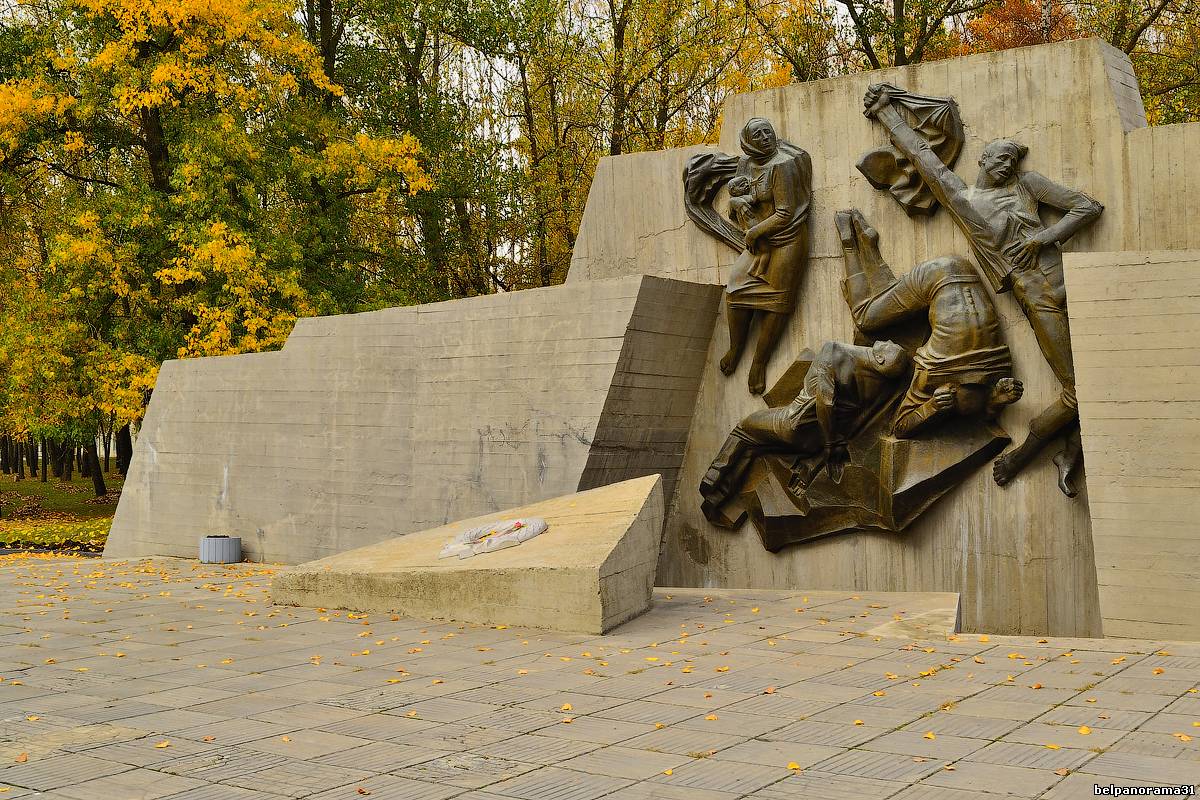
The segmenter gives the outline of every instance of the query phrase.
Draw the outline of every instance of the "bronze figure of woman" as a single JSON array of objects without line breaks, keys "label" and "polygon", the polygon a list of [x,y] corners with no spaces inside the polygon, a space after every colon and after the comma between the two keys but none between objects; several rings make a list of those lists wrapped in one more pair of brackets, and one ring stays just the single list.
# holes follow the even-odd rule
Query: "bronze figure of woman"
[{"label": "bronze figure of woman", "polygon": [[[807,262],[808,248],[807,220],[811,201],[811,160],[806,152],[778,138],[769,120],[753,117],[742,129],[740,142],[744,155],[740,157],[718,153],[702,154],[691,159],[684,171],[685,205],[689,215],[699,227],[739,252],[726,287],[730,345],[719,366],[729,376],[736,369],[755,317],[760,324],[748,381],[751,394],[761,394],[765,388],[767,363],[780,338],[795,304],[796,286]],[[730,196],[730,209],[736,223],[713,209],[713,201],[721,188],[726,186]]]}]

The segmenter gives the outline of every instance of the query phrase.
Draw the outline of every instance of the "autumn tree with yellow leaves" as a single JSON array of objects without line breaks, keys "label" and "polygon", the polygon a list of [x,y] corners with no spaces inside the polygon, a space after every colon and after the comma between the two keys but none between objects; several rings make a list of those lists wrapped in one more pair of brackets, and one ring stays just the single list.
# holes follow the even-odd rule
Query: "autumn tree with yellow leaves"
[{"label": "autumn tree with yellow leaves", "polygon": [[339,101],[343,95],[287,3],[237,0],[70,0],[47,3],[23,3],[10,10],[0,45],[0,190],[5,218],[5,329],[0,341],[4,429],[16,439],[76,441],[86,446],[85,468],[97,462],[94,433],[105,418],[127,423],[141,417],[159,363],[166,358],[254,351],[280,346],[298,316],[347,310],[364,283],[353,275],[361,263],[388,259],[390,242],[364,248],[354,232],[359,216],[400,203],[431,187],[415,137],[374,129]]}]

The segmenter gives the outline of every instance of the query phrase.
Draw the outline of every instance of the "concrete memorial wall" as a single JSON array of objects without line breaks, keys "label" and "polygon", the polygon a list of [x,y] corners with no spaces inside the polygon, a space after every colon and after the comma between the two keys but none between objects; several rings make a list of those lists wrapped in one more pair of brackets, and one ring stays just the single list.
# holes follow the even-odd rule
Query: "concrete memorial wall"
[{"label": "concrete memorial wall", "polygon": [[[811,254],[795,312],[768,369],[768,387],[804,349],[829,340],[852,341],[854,328],[839,286],[845,272],[833,214],[842,208],[858,207],[880,233],[882,253],[898,275],[927,258],[972,252],[944,208],[927,218],[909,218],[888,193],[875,190],[854,167],[861,154],[888,142],[883,127],[863,117],[863,97],[869,85],[886,82],[923,94],[955,98],[967,135],[955,169],[970,185],[984,144],[1009,136],[1030,148],[1021,166],[1086,193],[1106,206],[1099,220],[1066,243],[1067,254],[1087,251],[1200,247],[1200,124],[1148,129],[1129,59],[1098,40],[1084,40],[942,61],[785,87],[732,97],[726,105],[719,151],[737,154],[739,129],[752,116],[772,121],[781,138],[805,149],[812,157]],[[746,392],[747,358],[732,377],[724,377],[715,364],[730,340],[723,314],[713,339],[676,495],[671,503],[658,579],[660,585],[740,587],[802,587],[898,591],[961,591],[963,624],[967,630],[1089,636],[1102,633],[1088,488],[1070,500],[1056,487],[1052,445],[1005,489],[995,484],[988,468],[978,470],[901,533],[863,532],[829,537],[772,553],[766,550],[748,522],[736,533],[715,528],[701,512],[698,485],[730,428],[764,402]],[[686,161],[703,147],[602,159],[589,199],[567,284],[639,272],[724,283],[736,254],[685,220],[680,175]],[[1059,385],[1038,346],[1028,322],[1010,293],[994,297],[1025,395],[998,420],[1015,442],[1024,438],[1032,418],[1059,392]]]},{"label": "concrete memorial wall", "polygon": [[[1162,517],[1149,544],[1187,560],[1154,592],[1140,592],[1165,565],[1129,536],[1138,504],[1176,498],[1195,476],[1189,448],[1171,453],[1162,470],[1136,437],[1168,443],[1174,421],[1196,422],[1182,382],[1140,381],[1139,365],[1191,373],[1199,347],[1170,339],[1189,332],[1155,325],[1166,294],[1146,295],[1132,272],[1151,262],[1179,279],[1178,291],[1193,292],[1195,256],[1088,255],[1200,247],[1200,124],[1149,128],[1128,57],[1098,40],[1082,40],[884,70],[735,96],[726,103],[720,145],[603,158],[592,183],[566,286],[300,322],[282,352],[164,364],[137,447],[105,555],[193,555],[200,534],[241,534],[250,559],[298,563],[466,518],[655,473],[661,474],[666,516],[657,585],[959,593],[964,630],[1065,636],[1200,634],[1185,622],[1195,593],[1196,537],[1185,517]],[[940,408],[935,436],[913,436],[892,425],[891,407],[920,388],[897,370],[924,339],[890,349],[864,329],[864,298],[908,274],[948,290],[962,354],[995,359],[952,386],[968,395]],[[751,370],[752,344],[728,377],[717,366],[732,341],[722,292],[733,273],[737,292],[783,265],[798,265],[794,314],[759,307],[754,325],[780,335]],[[808,399],[803,459],[756,452],[749,472],[719,471],[713,457],[748,440],[726,437],[753,412],[768,434],[801,390]],[[863,154],[898,144],[897,130],[911,123],[923,179],[941,185],[943,209],[910,215],[913,201],[855,168]],[[1018,230],[1057,233],[1032,248],[1018,237],[989,245],[987,226],[970,223],[993,186],[1012,193],[1039,191]],[[1054,241],[1064,242],[1070,296],[1082,315],[1072,336],[1057,299],[1055,339],[1041,314],[1029,277],[1063,269]],[[1057,408],[1051,444],[1003,487],[994,482],[990,462],[1009,439],[1019,444]],[[1075,481],[1078,497],[1064,496],[1052,457],[1080,417],[1088,468]],[[857,428],[849,445],[829,436],[832,388],[857,386]],[[1072,341],[1080,353],[1079,413],[1043,354]],[[789,205],[799,212],[740,257],[743,232]],[[737,494],[751,521],[719,513],[734,494],[713,488],[753,473],[756,488]],[[975,183],[981,157],[989,170],[1006,158],[1021,171],[990,185]],[[987,272],[1029,258],[1035,271],[1014,272],[1018,293]],[[788,178],[762,194],[766,165]],[[1109,335],[1102,329],[1117,309],[1134,309]],[[862,114],[869,86],[903,87],[871,96],[871,119]],[[992,392],[986,407],[969,399],[981,386]],[[767,352],[765,395],[758,396],[758,373]],[[1027,249],[987,260],[1007,242]],[[1123,386],[1114,405],[1104,381]],[[904,119],[924,102],[931,116]],[[1030,325],[1042,319],[1041,344]]]},{"label": "concrete memorial wall", "polygon": [[240,535],[248,559],[295,564],[469,517],[641,476],[662,474],[664,490],[673,491],[719,297],[719,287],[635,276],[618,279],[365,313],[301,320],[280,352],[165,362],[139,437],[105,553],[109,556],[169,555],[196,558],[198,537],[211,534]]}]

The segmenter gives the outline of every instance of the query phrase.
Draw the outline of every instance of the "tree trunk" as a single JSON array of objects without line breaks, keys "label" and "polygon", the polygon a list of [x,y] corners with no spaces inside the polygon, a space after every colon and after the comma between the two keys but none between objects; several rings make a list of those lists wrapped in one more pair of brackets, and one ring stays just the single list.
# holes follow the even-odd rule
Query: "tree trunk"
[{"label": "tree trunk", "polygon": [[61,478],[62,473],[61,452],[59,444],[52,439],[47,442],[49,448],[47,456],[50,462],[52,473],[55,478]]},{"label": "tree trunk", "polygon": [[19,443],[15,443],[14,448],[14,454],[16,477],[17,480],[24,480],[25,476],[23,444]]},{"label": "tree trunk", "polygon": [[112,447],[113,431],[115,423],[115,414],[109,416],[110,417],[107,425],[102,432],[104,443],[104,471],[107,473],[110,469],[110,456]]},{"label": "tree trunk", "polygon": [[9,454],[9,436],[2,436],[0,439],[0,469],[5,474],[9,474],[12,472]]},{"label": "tree trunk", "polygon": [[[336,45],[333,22],[333,0],[319,0],[318,4],[319,22],[318,22],[323,71],[330,82],[334,82],[334,76],[336,61]],[[332,110],[336,99],[332,93],[325,92],[325,108]]]},{"label": "tree trunk", "polygon": [[86,478],[91,476],[91,468],[92,464],[88,455],[90,448],[82,446],[76,449],[79,468],[79,473],[82,478]]},{"label": "tree trunk", "polygon": [[50,466],[52,461],[50,453],[47,446],[48,442],[44,435],[40,439],[40,445],[42,462],[42,466],[40,476],[40,480],[44,483],[48,482],[48,474],[50,470]]},{"label": "tree trunk", "polygon": [[143,136],[143,144],[147,157],[151,175],[151,185],[158,193],[167,194],[171,193],[170,181],[172,170],[168,147],[159,109],[155,107],[144,107],[139,112]]},{"label": "tree trunk", "polygon": [[107,493],[107,489],[105,483],[103,474],[100,467],[96,441],[93,436],[85,452],[85,462],[88,466],[88,470],[92,479],[96,497],[104,497]]},{"label": "tree trunk", "polygon": [[121,475],[127,475],[131,461],[133,449],[130,427],[130,423],[127,423],[117,431],[115,444],[116,454],[116,466]]},{"label": "tree trunk", "polygon": [[609,93],[612,101],[612,111],[609,155],[621,155],[625,150],[626,127],[630,100],[627,73],[625,41],[628,22],[629,0],[625,1],[618,12],[612,0],[609,3],[610,21],[613,29],[612,45],[613,65],[610,77]]},{"label": "tree trunk", "polygon": [[62,481],[71,482],[74,466],[74,449],[69,442],[63,442],[62,475]]},{"label": "tree trunk", "polygon": [[29,469],[30,478],[38,478],[38,473],[39,461],[37,443],[32,437],[26,444],[26,450]]}]

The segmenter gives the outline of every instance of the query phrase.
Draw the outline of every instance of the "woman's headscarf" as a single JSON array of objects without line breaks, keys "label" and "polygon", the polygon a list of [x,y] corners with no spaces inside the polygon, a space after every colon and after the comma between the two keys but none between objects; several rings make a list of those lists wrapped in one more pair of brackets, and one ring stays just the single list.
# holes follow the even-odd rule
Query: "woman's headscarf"
[{"label": "woman's headscarf", "polygon": [[761,163],[772,157],[778,149],[778,138],[776,134],[776,148],[770,151],[766,151],[757,146],[749,136],[751,128],[760,124],[769,127],[774,134],[774,129],[770,121],[764,118],[755,117],[748,120],[741,130],[740,137],[740,145],[744,153],[749,157]]}]

